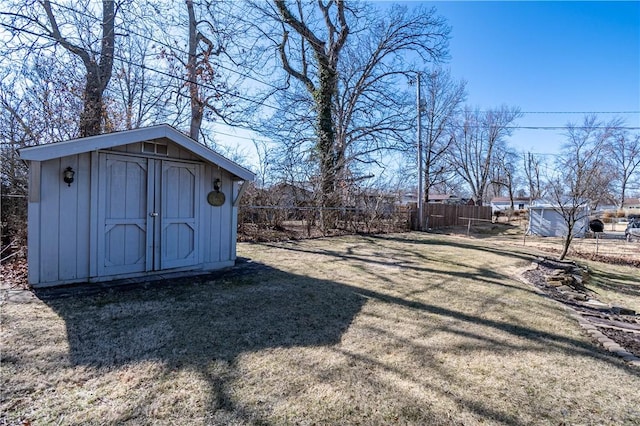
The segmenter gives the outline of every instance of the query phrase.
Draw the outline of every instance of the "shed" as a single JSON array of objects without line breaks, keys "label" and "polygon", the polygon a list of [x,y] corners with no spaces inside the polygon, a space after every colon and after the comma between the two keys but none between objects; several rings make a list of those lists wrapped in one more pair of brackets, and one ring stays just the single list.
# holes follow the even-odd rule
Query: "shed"
[{"label": "shed", "polygon": [[29,283],[36,287],[59,285],[80,282],[94,282],[155,274],[172,271],[214,270],[234,265],[236,257],[237,207],[246,183],[254,179],[253,173],[181,133],[169,125],[154,126],[20,149],[20,157],[29,162],[28,242]]},{"label": "shed", "polygon": [[[529,206],[529,226],[528,233],[541,236],[552,236],[561,237],[567,235],[567,226],[563,217],[559,206],[555,205],[538,205],[534,206]],[[573,235],[576,237],[584,237],[585,233],[589,230],[589,211],[587,206],[581,206],[576,215],[576,223],[573,229]]]}]

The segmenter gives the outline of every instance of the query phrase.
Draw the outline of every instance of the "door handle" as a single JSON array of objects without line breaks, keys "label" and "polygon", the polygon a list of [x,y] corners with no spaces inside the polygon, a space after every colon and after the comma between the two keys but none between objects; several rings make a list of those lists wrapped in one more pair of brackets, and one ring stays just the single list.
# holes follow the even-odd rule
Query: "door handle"
[{"label": "door handle", "polygon": [[151,212],[149,215],[152,217],[157,217],[158,215],[158,213],[156,212]]}]

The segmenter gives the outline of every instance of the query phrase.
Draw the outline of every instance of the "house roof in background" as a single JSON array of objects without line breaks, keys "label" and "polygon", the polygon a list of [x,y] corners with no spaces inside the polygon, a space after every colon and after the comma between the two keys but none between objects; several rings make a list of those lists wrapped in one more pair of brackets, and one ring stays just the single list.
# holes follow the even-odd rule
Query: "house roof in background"
[{"label": "house roof in background", "polygon": [[[512,200],[508,197],[495,197],[491,199],[491,203],[505,202],[509,202]],[[529,202],[531,198],[527,197],[514,197],[513,200],[515,202]]]},{"label": "house roof in background", "polygon": [[624,206],[633,205],[640,205],[640,198],[625,198],[624,201]]},{"label": "house roof in background", "polygon": [[459,197],[453,194],[429,194],[429,199],[432,200],[444,200],[455,199],[459,199]]},{"label": "house roof in background", "polygon": [[242,180],[254,180],[256,174],[232,161],[183,134],[173,127],[166,124],[161,125],[111,133],[76,139],[55,143],[19,149],[20,157],[25,160],[42,161],[104,149],[140,142],[165,138],[185,149],[207,162],[221,167]]}]

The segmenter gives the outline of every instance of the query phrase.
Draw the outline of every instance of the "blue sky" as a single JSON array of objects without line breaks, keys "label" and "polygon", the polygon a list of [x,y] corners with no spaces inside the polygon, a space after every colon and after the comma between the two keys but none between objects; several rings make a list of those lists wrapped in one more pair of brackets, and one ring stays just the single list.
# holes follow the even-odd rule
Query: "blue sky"
[{"label": "blue sky", "polygon": [[[483,109],[505,104],[519,107],[524,112],[636,112],[632,114],[619,114],[629,127],[640,127],[640,14],[640,2],[450,2],[430,2],[452,27],[449,68],[455,77],[467,80],[468,104]],[[531,130],[517,129],[509,141],[517,150],[556,154],[564,140],[561,130]],[[565,126],[569,121],[580,124],[585,114],[525,114],[518,122],[520,126],[531,127]],[[612,114],[597,114],[601,119],[612,119]]]},{"label": "blue sky", "polygon": [[[640,128],[640,1],[630,2],[609,1],[603,2],[446,1],[424,2],[428,6],[434,6],[439,14],[445,17],[452,28],[450,44],[450,60],[444,65],[450,68],[454,78],[467,80],[468,105],[484,109],[506,105],[519,107],[526,114],[515,123],[522,127],[564,127],[569,121],[578,124],[585,118],[583,112],[635,112],[631,114],[597,114],[600,119],[609,120],[616,116],[623,118],[629,127]],[[562,130],[516,129],[508,142],[519,151],[553,155],[558,153],[565,140]],[[241,137],[236,141],[225,134],[223,139],[239,145],[252,161],[256,160],[249,132],[218,125],[221,131]],[[374,2],[382,8],[389,6],[389,1]],[[408,7],[418,6],[418,1],[405,1]]]}]

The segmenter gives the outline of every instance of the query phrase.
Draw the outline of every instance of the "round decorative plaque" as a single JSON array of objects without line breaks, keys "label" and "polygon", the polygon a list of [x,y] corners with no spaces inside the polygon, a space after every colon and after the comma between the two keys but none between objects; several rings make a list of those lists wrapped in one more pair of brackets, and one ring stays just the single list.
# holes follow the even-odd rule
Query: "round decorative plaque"
[{"label": "round decorative plaque", "polygon": [[215,206],[219,206],[223,205],[225,201],[225,197],[224,193],[217,191],[212,191],[208,193],[207,197],[207,201],[210,205]]}]

